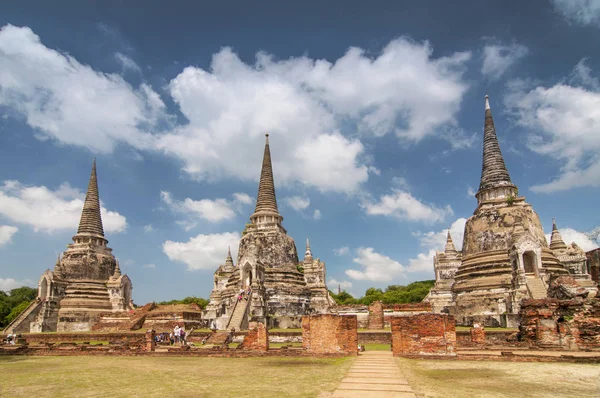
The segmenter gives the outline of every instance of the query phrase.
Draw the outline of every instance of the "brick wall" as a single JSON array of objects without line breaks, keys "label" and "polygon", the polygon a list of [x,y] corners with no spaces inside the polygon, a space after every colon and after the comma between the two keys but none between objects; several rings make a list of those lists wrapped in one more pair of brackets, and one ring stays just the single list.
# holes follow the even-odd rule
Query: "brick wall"
[{"label": "brick wall", "polygon": [[415,315],[402,317],[395,317],[391,319],[392,333],[392,350],[395,356],[402,356],[455,355],[456,336],[455,327],[455,321],[453,316],[442,314],[419,314]]},{"label": "brick wall", "polygon": [[358,325],[357,316],[326,314],[318,315],[304,316],[302,319],[302,331],[303,347],[308,352],[317,354],[332,353],[343,353],[347,355],[357,355],[358,337],[357,329]]},{"label": "brick wall", "polygon": [[241,350],[256,351],[265,351],[265,352],[269,350],[269,344],[268,331],[264,324],[259,322],[250,322],[249,329],[242,342],[237,349]]},{"label": "brick wall", "polygon": [[384,322],[383,303],[380,301],[376,301],[371,304],[368,309],[369,310],[368,321],[368,329],[375,330],[384,329]]},{"label": "brick wall", "polygon": [[154,330],[150,328],[145,334],[145,343],[144,350],[150,352],[155,351],[156,341],[155,343],[155,338],[156,334]]},{"label": "brick wall", "polygon": [[482,345],[486,344],[486,336],[484,327],[478,323],[474,323],[473,326],[470,331],[471,335],[471,342],[474,344]]}]

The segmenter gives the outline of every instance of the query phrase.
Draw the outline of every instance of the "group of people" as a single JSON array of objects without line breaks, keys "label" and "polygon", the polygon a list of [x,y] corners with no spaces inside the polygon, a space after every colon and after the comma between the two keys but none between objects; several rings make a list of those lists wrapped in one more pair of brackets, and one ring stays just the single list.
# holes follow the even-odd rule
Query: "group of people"
[{"label": "group of people", "polygon": [[9,333],[4,341],[7,344],[15,344],[17,339],[21,337],[20,333],[19,335],[12,333],[10,335]]},{"label": "group of people", "polygon": [[241,288],[238,297],[238,301],[245,300],[247,301],[248,300],[250,296],[252,291],[250,286],[249,286],[245,289]]},{"label": "group of people", "polygon": [[156,334],[155,339],[155,343],[169,343],[170,345],[179,344],[183,346],[187,343],[187,339],[189,335],[194,331],[193,327],[190,331],[186,332],[183,326],[176,325],[171,333],[164,332]]}]

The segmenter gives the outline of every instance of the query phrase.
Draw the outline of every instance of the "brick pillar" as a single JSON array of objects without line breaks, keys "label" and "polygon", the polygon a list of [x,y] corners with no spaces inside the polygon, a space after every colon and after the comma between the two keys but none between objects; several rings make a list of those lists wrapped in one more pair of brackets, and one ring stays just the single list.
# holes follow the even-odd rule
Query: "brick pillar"
[{"label": "brick pillar", "polygon": [[486,342],[485,331],[483,326],[478,323],[474,323],[473,326],[470,331],[471,333],[471,341],[473,344],[484,345]]},{"label": "brick pillar", "polygon": [[268,331],[266,327],[263,323],[259,322],[250,322],[248,332],[244,338],[243,342],[237,347],[238,350],[259,351],[267,352],[269,348],[268,335]]},{"label": "brick pillar", "polygon": [[357,355],[358,339],[358,334],[357,330],[358,322],[356,315],[349,315],[341,316],[333,314],[323,314],[319,315],[303,316],[302,321],[303,336],[302,336],[304,349],[311,353],[319,354],[336,353],[342,353],[348,355]]},{"label": "brick pillar", "polygon": [[150,352],[156,351],[155,350],[155,344],[156,346],[155,339],[155,332],[153,329],[149,329],[145,334],[145,343],[144,350]]},{"label": "brick pillar", "polygon": [[384,318],[383,305],[381,301],[375,301],[369,306],[368,325],[368,329],[377,330],[384,329]]},{"label": "brick pillar", "polygon": [[456,336],[455,327],[455,321],[453,316],[442,314],[424,313],[410,316],[394,317],[391,318],[392,331],[392,350],[394,356],[417,356],[440,355],[455,355]]}]

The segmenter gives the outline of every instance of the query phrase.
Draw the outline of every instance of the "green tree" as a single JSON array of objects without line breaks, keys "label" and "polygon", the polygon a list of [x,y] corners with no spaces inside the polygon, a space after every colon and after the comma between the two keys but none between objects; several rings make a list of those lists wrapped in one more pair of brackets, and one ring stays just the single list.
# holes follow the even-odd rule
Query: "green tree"
[{"label": "green tree", "polygon": [[28,307],[31,303],[31,301],[23,301],[12,309],[10,313],[6,316],[4,320],[4,324],[7,325],[9,324]]}]

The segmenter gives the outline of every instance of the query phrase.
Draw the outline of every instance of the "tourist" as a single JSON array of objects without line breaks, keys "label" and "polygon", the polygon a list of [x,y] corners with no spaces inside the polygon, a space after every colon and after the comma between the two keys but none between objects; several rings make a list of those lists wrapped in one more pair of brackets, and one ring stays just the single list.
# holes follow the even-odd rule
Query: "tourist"
[{"label": "tourist", "polygon": [[174,328],[173,334],[175,343],[177,343],[179,342],[180,334],[180,330],[179,325],[176,325]]},{"label": "tourist", "polygon": [[175,344],[174,343],[174,334],[172,331],[169,335],[170,346],[171,345]]},{"label": "tourist", "polygon": [[179,330],[180,336],[180,340],[181,346],[185,345],[186,339],[186,333],[183,325]]}]

